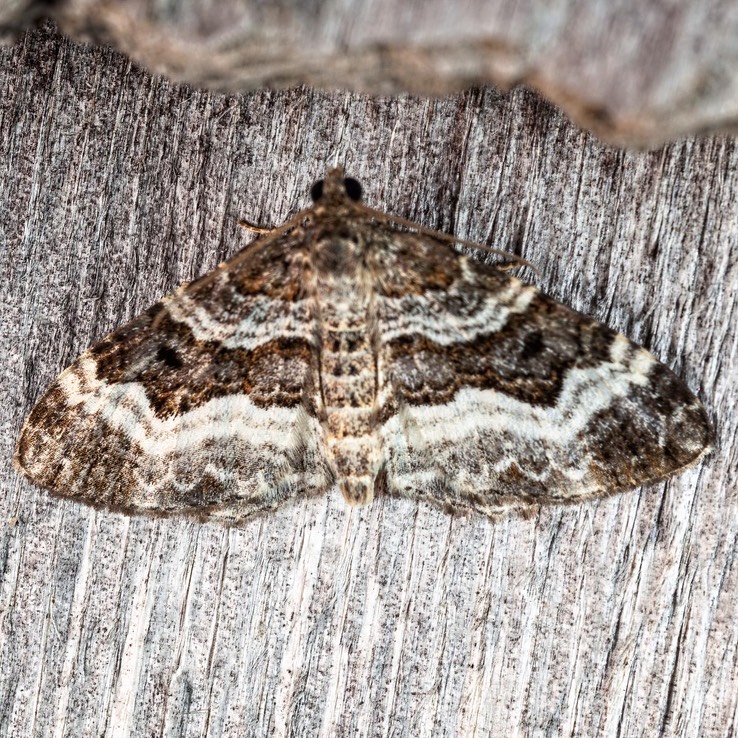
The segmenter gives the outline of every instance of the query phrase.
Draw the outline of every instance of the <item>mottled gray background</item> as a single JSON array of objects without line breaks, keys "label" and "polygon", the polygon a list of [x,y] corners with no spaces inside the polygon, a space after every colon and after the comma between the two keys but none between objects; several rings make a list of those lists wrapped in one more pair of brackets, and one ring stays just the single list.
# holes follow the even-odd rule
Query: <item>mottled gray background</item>
[{"label": "mottled gray background", "polygon": [[[681,140],[657,151],[634,153],[604,146],[530,91],[471,90],[438,100],[296,90],[223,96],[153,78],[115,51],[72,44],[43,28],[0,52],[0,734],[11,736],[658,736],[730,736],[738,730],[736,511],[736,400],[738,211],[735,139],[726,137]],[[50,499],[11,470],[10,457],[22,420],[46,385],[83,349],[181,283],[210,269],[249,241],[234,218],[275,226],[305,204],[312,181],[338,161],[364,183],[367,203],[430,226],[521,254],[538,265],[544,290],[644,343],[701,395],[718,430],[718,449],[705,463],[675,479],[618,497],[493,524],[480,518],[454,518],[411,501],[381,500],[366,509],[347,509],[338,493],[290,507],[234,530],[182,521],[132,519]]]}]

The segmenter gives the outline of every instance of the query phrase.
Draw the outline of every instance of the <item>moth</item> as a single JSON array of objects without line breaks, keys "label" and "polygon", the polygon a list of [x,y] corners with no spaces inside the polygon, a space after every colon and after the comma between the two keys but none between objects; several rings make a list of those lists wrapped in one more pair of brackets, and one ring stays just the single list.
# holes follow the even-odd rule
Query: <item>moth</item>
[{"label": "moth", "polygon": [[81,355],[51,386],[29,415],[16,446],[15,465],[34,482],[58,496],[125,513],[184,515],[234,524],[298,497],[322,494],[337,484],[349,505],[365,505],[379,494],[420,499],[454,512],[474,511],[491,517],[544,504],[577,502],[639,486],[695,465],[711,448],[712,435],[704,407],[681,380],[644,349],[604,325],[565,306],[504,271],[451,249],[454,239],[414,226],[414,231],[395,227],[406,222],[361,205],[359,184],[335,168],[313,188],[314,203],[284,225],[259,238],[216,269],[173,293]]}]

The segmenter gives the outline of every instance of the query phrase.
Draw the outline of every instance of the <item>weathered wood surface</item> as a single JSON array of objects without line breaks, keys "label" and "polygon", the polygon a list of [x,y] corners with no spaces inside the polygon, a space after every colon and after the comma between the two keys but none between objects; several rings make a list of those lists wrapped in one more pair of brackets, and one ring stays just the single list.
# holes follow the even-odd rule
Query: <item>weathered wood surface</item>
[{"label": "weathered wood surface", "polygon": [[652,147],[682,135],[720,129],[735,132],[738,121],[738,5],[732,0],[542,0],[430,0],[398,2],[394,0],[181,0],[0,0],[0,37],[42,11],[52,15],[71,38],[111,43],[151,70],[202,87],[233,91],[265,86],[287,87],[302,83],[331,89],[342,88],[388,94],[404,91],[437,95],[479,84],[495,84],[504,88],[523,83],[539,90],[584,127],[613,142]]},{"label": "weathered wood surface", "polygon": [[[47,32],[35,32],[0,53],[0,507],[0,736],[621,736],[725,737],[738,733],[737,393],[738,149],[733,138],[681,141],[653,153],[627,153],[601,145],[531,93],[470,92],[441,100],[371,98],[353,93],[255,92],[236,98],[198,91],[149,77],[114,52],[76,46]],[[231,530],[188,522],[128,518],[50,499],[11,470],[10,457],[22,420],[45,386],[83,349],[181,283],[209,269],[249,241],[234,218],[278,225],[306,201],[310,183],[337,161],[364,182],[367,203],[427,225],[521,253],[538,265],[545,290],[647,345],[701,394],[718,430],[718,450],[702,465],[666,483],[592,504],[543,510],[530,520],[455,518],[409,501],[379,500],[367,509],[349,510],[336,492]]]}]

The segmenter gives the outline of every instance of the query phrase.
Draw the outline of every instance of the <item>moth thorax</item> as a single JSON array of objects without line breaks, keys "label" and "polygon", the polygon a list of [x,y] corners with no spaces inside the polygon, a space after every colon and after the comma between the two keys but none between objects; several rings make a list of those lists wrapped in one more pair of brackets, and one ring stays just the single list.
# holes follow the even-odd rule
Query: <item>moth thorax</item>
[{"label": "moth thorax", "polygon": [[358,278],[363,248],[352,232],[348,231],[344,233],[338,233],[322,239],[315,245],[313,253],[314,262],[319,274],[341,276]]}]

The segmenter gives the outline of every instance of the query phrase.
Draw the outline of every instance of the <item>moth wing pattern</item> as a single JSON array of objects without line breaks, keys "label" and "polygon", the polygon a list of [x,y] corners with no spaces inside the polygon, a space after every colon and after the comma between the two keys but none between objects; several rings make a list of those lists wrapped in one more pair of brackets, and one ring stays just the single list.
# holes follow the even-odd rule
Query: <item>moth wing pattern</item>
[{"label": "moth wing pattern", "polygon": [[274,507],[292,496],[319,494],[332,486],[334,477],[318,417],[320,411],[316,317],[303,289],[309,264],[306,244],[293,234],[278,234],[258,240],[213,271],[168,296],[88,350],[58,377],[29,415],[17,445],[15,465],[35,482],[57,495],[124,512],[158,515],[186,514],[233,523]]},{"label": "moth wing pattern", "polygon": [[[684,383],[647,351],[601,323],[568,308],[506,272],[455,251],[446,238],[357,203],[357,184],[337,168],[313,188],[315,204],[209,273],[167,297],[86,352],[57,379],[31,413],[21,433],[15,456],[16,467],[53,494],[131,513],[178,514],[235,524],[295,496],[319,494],[337,483],[348,504],[368,504],[376,493],[419,498],[453,511],[474,511],[493,517],[515,510],[531,511],[539,504],[577,502],[635,487],[692,466],[712,449],[712,434],[704,408]],[[418,228],[418,232],[399,231],[392,222]]]},{"label": "moth wing pattern", "polygon": [[494,517],[514,509],[527,510],[538,504],[575,502],[624,490],[668,475],[694,464],[711,449],[711,430],[703,406],[681,380],[643,348],[600,323],[565,306],[518,279],[421,235],[397,234],[394,248],[381,257],[377,304],[378,373],[380,405],[378,412],[385,462],[382,474],[386,494],[424,499],[452,511],[472,510]]}]

